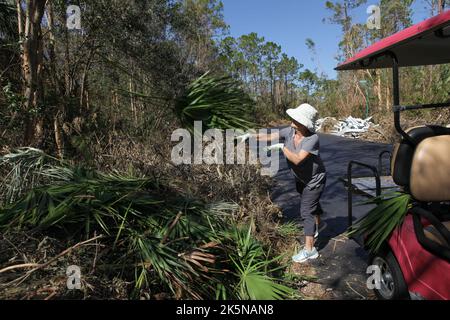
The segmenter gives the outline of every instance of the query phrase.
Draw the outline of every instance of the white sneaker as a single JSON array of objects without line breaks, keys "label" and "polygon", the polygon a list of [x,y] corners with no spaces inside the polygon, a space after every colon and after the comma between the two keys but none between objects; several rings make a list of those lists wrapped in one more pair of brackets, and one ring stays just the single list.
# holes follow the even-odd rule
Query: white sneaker
[{"label": "white sneaker", "polygon": [[319,256],[319,254],[316,248],[314,248],[310,251],[309,251],[305,249],[301,250],[298,254],[293,256],[292,259],[294,262],[299,263],[303,263],[309,260],[317,259]]}]

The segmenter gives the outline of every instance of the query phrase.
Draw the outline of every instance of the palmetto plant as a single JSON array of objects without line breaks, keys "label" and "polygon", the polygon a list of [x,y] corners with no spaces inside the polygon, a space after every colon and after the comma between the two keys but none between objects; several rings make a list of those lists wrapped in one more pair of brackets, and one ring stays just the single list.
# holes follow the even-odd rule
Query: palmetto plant
[{"label": "palmetto plant", "polygon": [[57,159],[45,154],[40,150],[32,148],[20,148],[14,152],[0,157],[0,169],[4,169],[0,173],[4,174],[3,178],[0,181],[0,195],[4,202],[9,203],[14,201],[24,192],[44,181],[42,174],[45,175],[45,171],[49,163],[53,163],[58,161]]},{"label": "palmetto plant", "polygon": [[193,131],[194,121],[202,121],[204,130],[213,128],[220,129],[239,129],[246,130],[254,127],[255,125],[252,119],[254,119],[254,102],[246,92],[242,89],[237,81],[230,77],[214,77],[206,73],[194,81],[187,89],[184,95],[177,101],[175,110],[182,124],[188,129]]},{"label": "palmetto plant", "polygon": [[0,231],[5,232],[16,229],[55,233],[64,238],[72,239],[89,237],[95,232],[104,234],[103,243],[108,247],[107,260],[98,268],[120,273],[124,277],[134,277],[136,293],[143,289],[168,290],[175,298],[189,298],[198,299],[215,297],[229,299],[280,298],[289,296],[291,291],[271,278],[276,264],[260,243],[253,238],[250,229],[246,229],[244,238],[242,229],[235,226],[229,217],[236,208],[235,204],[222,202],[210,204],[192,198],[171,187],[164,181],[153,178],[137,178],[114,173],[104,173],[80,167],[74,167],[67,164],[48,164],[56,160],[35,149],[23,149],[16,154],[2,157],[15,159],[13,168],[20,171],[19,167],[24,164],[32,170],[40,172],[33,175],[46,178],[40,183],[36,183],[17,200],[0,209]]},{"label": "palmetto plant", "polygon": [[276,280],[268,275],[276,273],[281,267],[280,266],[274,267],[275,263],[283,257],[281,256],[270,259],[270,254],[266,252],[259,242],[252,237],[251,223],[249,228],[236,228],[232,234],[237,244],[237,250],[230,257],[235,269],[236,276],[239,280],[237,289],[240,299],[265,300],[273,300],[296,295],[294,291],[290,288],[282,284],[277,283]]},{"label": "palmetto plant", "polygon": [[411,197],[408,193],[396,193],[383,195],[364,203],[367,204],[374,204],[377,206],[371,210],[366,217],[365,217],[352,227],[348,234],[350,236],[361,236],[365,238],[365,243],[371,252],[374,253],[378,252],[388,239],[392,232],[403,223],[406,215],[411,206]]}]

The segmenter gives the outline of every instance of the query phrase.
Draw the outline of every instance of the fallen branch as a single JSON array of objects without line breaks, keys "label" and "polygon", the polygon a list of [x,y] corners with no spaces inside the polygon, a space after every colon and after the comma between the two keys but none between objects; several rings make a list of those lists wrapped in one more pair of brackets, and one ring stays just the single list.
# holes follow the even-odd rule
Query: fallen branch
[{"label": "fallen branch", "polygon": [[0,273],[2,273],[13,270],[18,269],[34,267],[38,267],[41,265],[37,263],[27,263],[25,264],[21,264],[10,266],[0,270]]},{"label": "fallen branch", "polygon": [[18,282],[18,284],[22,282],[26,279],[33,273],[38,270],[42,269],[48,266],[77,248],[104,237],[101,235],[95,237],[82,242],[78,243],[73,246],[68,248],[57,255],[45,263],[39,264],[34,263],[22,264],[11,266],[5,268],[0,270],[0,274],[9,271],[16,269],[32,268],[34,269],[30,270],[24,275],[6,284],[5,286]]},{"label": "fallen branch", "polygon": [[348,281],[346,281],[347,286],[355,293],[360,296],[363,300],[364,300],[368,299],[363,295],[357,291],[350,285]]}]

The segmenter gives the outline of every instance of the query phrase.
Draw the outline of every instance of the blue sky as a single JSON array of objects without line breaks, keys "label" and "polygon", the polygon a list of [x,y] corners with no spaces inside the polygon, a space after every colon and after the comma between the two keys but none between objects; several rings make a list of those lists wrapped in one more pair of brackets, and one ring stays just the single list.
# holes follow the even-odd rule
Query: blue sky
[{"label": "blue sky", "polygon": [[[324,72],[331,78],[335,78],[337,72],[333,70],[337,63],[335,58],[338,51],[338,44],[341,38],[340,27],[323,21],[323,19],[330,16],[330,12],[325,7],[326,0],[222,0],[224,7],[224,15],[226,23],[230,26],[230,35],[236,37],[256,31],[260,37],[264,37],[266,41],[272,41],[278,43],[287,54],[294,57],[307,68]],[[414,6],[414,22],[419,22],[425,19],[428,14],[421,0],[416,0]],[[368,6],[378,2],[369,0],[367,4],[354,12],[354,22],[365,23],[368,17],[365,11]],[[312,38],[316,45],[317,53],[316,61],[312,61],[312,56],[305,44],[306,38]]]}]

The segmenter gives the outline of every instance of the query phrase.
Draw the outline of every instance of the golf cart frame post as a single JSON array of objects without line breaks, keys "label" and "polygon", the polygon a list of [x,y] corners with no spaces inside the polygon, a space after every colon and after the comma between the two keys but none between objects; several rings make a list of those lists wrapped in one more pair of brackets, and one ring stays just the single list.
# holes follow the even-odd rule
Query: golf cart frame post
[{"label": "golf cart frame post", "polygon": [[[412,145],[418,144],[413,140],[411,136],[406,133],[403,129],[401,125],[401,112],[405,111],[425,109],[429,109],[444,108],[450,107],[450,102],[443,103],[429,104],[402,106],[400,104],[400,88],[399,69],[398,60],[396,56],[393,52],[385,53],[392,57],[393,67],[392,66],[393,73],[393,88],[394,104],[393,108],[394,114],[394,124],[397,131],[406,141]],[[443,29],[439,30],[443,33]]]},{"label": "golf cart frame post", "polygon": [[[336,70],[392,69],[394,126],[401,138],[391,155],[390,175],[385,176],[382,165],[383,156],[391,152],[383,152],[379,155],[378,167],[353,161],[349,164],[346,178],[348,183],[348,209],[349,229],[353,225],[352,192],[356,192],[372,198],[381,195],[382,191],[388,188],[391,179],[393,188],[410,195],[408,208],[403,221],[384,241],[380,250],[371,254],[368,263],[380,266],[382,286],[374,290],[376,296],[384,300],[391,300],[407,298],[416,299],[450,299],[450,293],[448,289],[450,285],[450,207],[447,176],[441,173],[448,174],[448,155],[450,128],[437,125],[425,125],[406,130],[402,127],[401,113],[405,111],[428,109],[450,108],[450,102],[412,105],[401,105],[400,78],[400,68],[416,66],[450,64],[450,9],[438,15],[381,40],[364,49],[337,66]],[[357,167],[371,170],[374,175],[355,178],[352,171]],[[430,175],[418,173],[418,166],[433,166]],[[367,249],[365,236],[352,239]],[[427,184],[432,184],[438,175],[437,189],[427,190]],[[425,158],[427,151],[434,160],[438,159],[445,167]],[[416,179],[423,178],[420,182],[411,178],[414,171]],[[435,148],[435,155],[425,148]],[[437,192],[435,197],[426,191]],[[376,182],[376,191],[372,180],[374,177]]]},{"label": "golf cart frame post", "polygon": [[374,166],[370,165],[357,161],[350,161],[348,168],[347,176],[348,186],[348,225],[350,230],[353,224],[353,192],[357,189],[352,186],[353,174],[353,168],[356,166],[362,167],[371,170],[375,179],[376,183],[376,195],[377,197],[381,195],[381,182],[379,173],[378,169]]},{"label": "golf cart frame post", "polygon": [[392,157],[392,152],[388,150],[384,150],[379,154],[378,159],[378,167],[357,161],[350,161],[348,165],[347,172],[347,180],[346,182],[348,186],[347,197],[347,204],[348,212],[347,216],[349,229],[351,229],[353,222],[353,192],[359,190],[353,186],[353,178],[355,178],[353,171],[354,167],[359,167],[369,169],[373,175],[369,178],[373,177],[375,180],[375,196],[377,197],[381,196],[382,189],[381,182],[381,177],[383,174],[383,156],[386,154]]},{"label": "golf cart frame post", "polygon": [[[361,51],[338,66],[335,70],[352,70],[388,68],[392,70],[393,90],[393,101],[394,125],[396,130],[400,135],[404,143],[414,148],[421,142],[404,130],[401,123],[401,113],[405,111],[425,109],[432,109],[450,107],[450,102],[412,105],[408,106],[401,105],[400,82],[400,67],[445,64],[450,63],[450,22],[450,10],[433,17],[384,39]],[[349,227],[353,225],[352,192],[359,192],[372,197],[381,195],[382,190],[386,188],[382,164],[384,155],[387,151],[379,155],[378,168],[355,161],[350,163],[347,170],[346,182],[348,187],[348,213]],[[363,167],[372,171],[372,176],[368,176],[358,177],[353,174],[353,169],[357,167]],[[370,181],[373,176],[375,180],[375,185]],[[362,177],[363,182],[357,180]],[[370,185],[368,190],[366,185]],[[359,188],[362,184],[363,189]]]},{"label": "golf cart frame post", "polygon": [[[370,65],[372,60],[386,55],[391,57],[392,61],[393,87],[393,100],[394,104],[393,108],[394,116],[394,123],[396,131],[410,144],[414,146],[417,144],[411,136],[402,128],[401,121],[401,112],[413,110],[428,109],[446,108],[450,107],[450,102],[442,103],[426,104],[403,106],[400,103],[401,96],[400,95],[400,72],[397,58],[394,52],[389,51],[387,52],[376,56],[370,59],[368,65]],[[386,150],[381,152],[378,159],[378,168],[358,161],[351,161],[348,165],[347,173],[348,193],[348,226],[350,230],[353,225],[353,193],[358,190],[353,186],[352,183],[354,177],[353,170],[354,167],[362,167],[368,169],[372,172],[372,176],[375,180],[376,186],[375,192],[377,197],[381,196],[381,182],[380,177],[383,171],[382,159],[385,154],[393,155],[390,151]]]}]

